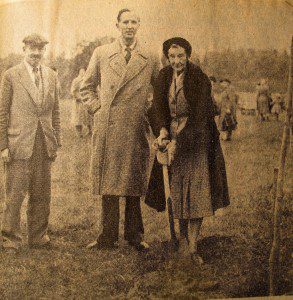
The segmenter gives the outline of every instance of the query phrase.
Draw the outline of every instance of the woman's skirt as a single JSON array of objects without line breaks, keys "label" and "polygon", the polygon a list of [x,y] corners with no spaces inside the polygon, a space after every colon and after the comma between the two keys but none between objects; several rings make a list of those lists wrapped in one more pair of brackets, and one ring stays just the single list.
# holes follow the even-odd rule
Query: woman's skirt
[{"label": "woman's skirt", "polygon": [[174,217],[178,219],[188,219],[199,218],[214,215],[214,210],[212,200],[212,196],[209,166],[209,155],[206,140],[204,136],[199,137],[194,148],[189,146],[182,145],[178,145],[174,160],[170,168],[171,182],[171,195],[173,203]]}]

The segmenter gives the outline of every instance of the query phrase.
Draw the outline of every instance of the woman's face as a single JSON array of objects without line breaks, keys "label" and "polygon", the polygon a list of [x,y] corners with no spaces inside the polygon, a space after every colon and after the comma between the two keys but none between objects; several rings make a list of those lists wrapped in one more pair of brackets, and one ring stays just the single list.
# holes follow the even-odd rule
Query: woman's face
[{"label": "woman's face", "polygon": [[184,48],[177,45],[176,46],[172,46],[168,51],[168,57],[170,64],[174,70],[175,71],[179,72],[184,70],[186,66],[188,59],[188,57]]}]

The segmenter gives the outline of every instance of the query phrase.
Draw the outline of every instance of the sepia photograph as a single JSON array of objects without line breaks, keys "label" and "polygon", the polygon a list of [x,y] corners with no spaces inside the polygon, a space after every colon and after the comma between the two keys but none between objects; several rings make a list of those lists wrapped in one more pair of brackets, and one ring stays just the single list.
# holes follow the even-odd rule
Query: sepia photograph
[{"label": "sepia photograph", "polygon": [[0,299],[269,299],[293,297],[293,212],[292,109],[293,0],[0,0],[0,285]]}]

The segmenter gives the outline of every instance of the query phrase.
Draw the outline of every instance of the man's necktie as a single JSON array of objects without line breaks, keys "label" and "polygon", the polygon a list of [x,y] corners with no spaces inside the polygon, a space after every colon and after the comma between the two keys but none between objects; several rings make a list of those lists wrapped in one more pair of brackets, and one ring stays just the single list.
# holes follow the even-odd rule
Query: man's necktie
[{"label": "man's necktie", "polygon": [[40,78],[39,71],[38,73],[39,69],[38,67],[34,67],[33,70],[33,71],[35,78],[35,83],[37,87],[38,88],[39,88]]},{"label": "man's necktie", "polygon": [[131,48],[127,47],[125,49],[126,53],[125,57],[126,63],[127,65],[131,57]]}]

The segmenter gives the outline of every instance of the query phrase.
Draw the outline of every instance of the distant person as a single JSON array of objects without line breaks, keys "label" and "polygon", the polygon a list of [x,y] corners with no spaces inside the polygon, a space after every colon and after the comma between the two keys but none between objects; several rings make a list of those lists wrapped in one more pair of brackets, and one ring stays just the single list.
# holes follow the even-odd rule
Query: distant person
[{"label": "distant person", "polygon": [[215,115],[219,115],[219,111],[218,104],[216,101],[215,96],[215,88],[217,83],[217,79],[214,76],[210,76],[209,78],[211,83],[211,93],[214,107]]},{"label": "distant person", "polygon": [[219,105],[218,103],[219,113],[218,126],[221,133],[222,140],[226,141],[230,141],[232,137],[232,133],[237,127],[237,112],[238,96],[235,91],[234,87],[231,85],[231,81],[228,79],[224,79],[220,81],[220,83],[223,90],[221,94],[221,99]]},{"label": "distant person", "polygon": [[[149,124],[147,116],[148,101],[150,88],[154,83],[159,71],[160,60],[158,55],[154,55],[150,50],[152,44],[148,45],[136,38],[136,34],[140,26],[140,18],[136,13],[128,9],[123,9],[118,13],[116,26],[122,35],[113,43],[96,48],[92,56],[80,90],[83,100],[88,107],[90,113],[94,114],[94,124],[92,158],[92,173],[93,195],[102,195],[102,218],[100,224],[100,233],[96,241],[88,245],[88,248],[97,249],[112,249],[117,247],[119,232],[119,197],[126,197],[124,236],[128,243],[138,251],[147,251],[149,247],[143,238],[144,230],[140,202],[140,197],[146,194],[150,153],[148,140],[149,134]],[[99,86],[99,97],[96,91]]]},{"label": "distant person", "polygon": [[[192,47],[188,41],[180,37],[175,37],[164,42],[163,47],[164,53],[171,64],[160,71],[154,93],[152,123],[153,131],[157,138],[158,147],[164,145],[164,139],[168,138],[170,142],[167,146],[169,157],[171,185],[171,196],[173,204],[174,217],[179,221],[180,232],[179,247],[185,250],[187,243],[189,252],[195,261],[202,263],[202,258],[198,255],[197,244],[199,235],[204,217],[212,216],[216,210],[229,205],[229,198],[224,159],[219,140],[219,135],[214,118],[214,113],[211,96],[211,84],[209,79],[198,66],[190,62]],[[162,174],[156,171],[160,167],[156,161],[153,167],[147,197],[147,201],[165,196],[156,188],[164,185],[156,174]]]},{"label": "distant person", "polygon": [[50,243],[50,238],[47,231],[50,211],[51,189],[51,164],[55,160],[57,149],[61,146],[60,129],[59,96],[57,74],[50,68],[44,65],[42,61],[48,41],[40,35],[33,34],[24,38],[23,42],[24,59],[22,63],[11,68],[5,72],[2,80],[0,94],[0,144],[1,156],[5,166],[5,201],[2,224],[3,246],[5,250],[15,252],[21,249],[22,243],[22,232],[20,226],[20,212],[23,200],[28,193],[27,222],[28,245],[32,248],[47,247]]},{"label": "distant person", "polygon": [[83,78],[84,78],[85,70],[84,68],[80,68],[78,76],[73,80],[71,87],[71,93],[73,97],[74,101],[74,104],[72,114],[73,118],[73,122],[75,126],[77,134],[79,137],[83,137],[83,126],[87,127],[88,131],[88,133],[91,137],[92,133],[92,117],[89,115],[87,110],[84,104],[83,104],[80,92],[80,89]]},{"label": "distant person", "polygon": [[281,114],[282,110],[282,104],[283,100],[281,94],[277,93],[274,98],[273,101],[272,109],[271,110],[271,114],[275,116],[276,120],[279,120],[279,115]]},{"label": "distant person", "polygon": [[270,111],[271,97],[270,95],[268,81],[265,79],[261,79],[261,80],[257,86],[256,93],[256,98],[258,115],[260,116],[260,120],[263,121],[267,120],[269,119]]}]

